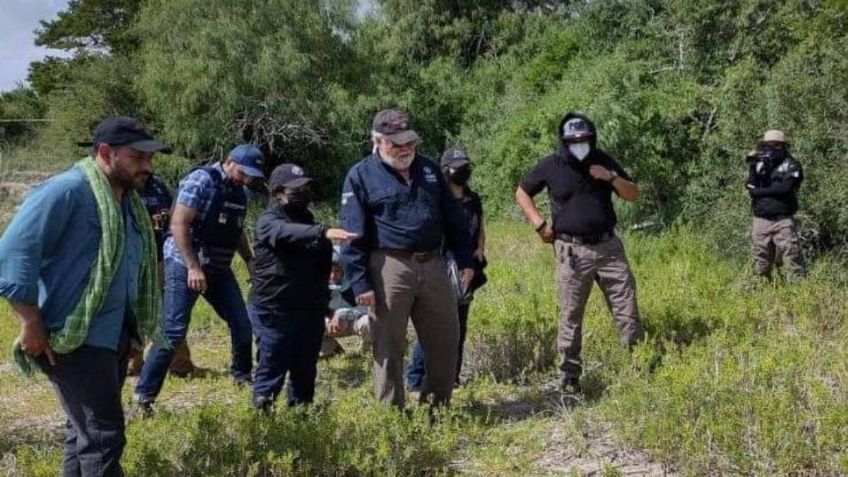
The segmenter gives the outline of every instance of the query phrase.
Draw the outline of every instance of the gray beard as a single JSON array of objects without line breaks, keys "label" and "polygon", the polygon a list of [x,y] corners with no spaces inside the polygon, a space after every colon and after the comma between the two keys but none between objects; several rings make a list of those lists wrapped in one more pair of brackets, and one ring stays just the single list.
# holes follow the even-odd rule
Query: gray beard
[{"label": "gray beard", "polygon": [[409,169],[415,157],[413,153],[413,155],[408,156],[408,158],[396,158],[386,157],[381,155],[381,160],[385,163],[391,167],[396,170],[404,170]]}]

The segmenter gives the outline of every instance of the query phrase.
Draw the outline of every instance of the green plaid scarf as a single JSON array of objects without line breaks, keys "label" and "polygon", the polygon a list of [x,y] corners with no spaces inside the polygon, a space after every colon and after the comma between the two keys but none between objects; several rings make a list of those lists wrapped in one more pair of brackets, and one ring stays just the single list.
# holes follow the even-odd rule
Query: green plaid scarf
[{"label": "green plaid scarf", "polygon": [[[81,170],[89,183],[94,194],[101,228],[101,238],[98,252],[91,266],[90,278],[81,298],[75,309],[66,319],[62,329],[49,335],[49,344],[54,351],[62,354],[72,352],[84,343],[88,335],[91,321],[100,309],[123,257],[125,237],[125,227],[120,203],[116,199],[107,178],[92,158],[88,157],[77,162],[75,166]],[[156,271],[157,262],[156,247],[151,220],[137,192],[128,190],[131,211],[141,228],[143,249],[140,271],[138,297],[130,307],[136,319],[138,335],[144,340],[152,340],[160,344],[166,343],[160,327],[162,306]],[[29,356],[22,352],[17,339],[13,346],[14,360],[25,375],[31,376],[37,367]]]}]

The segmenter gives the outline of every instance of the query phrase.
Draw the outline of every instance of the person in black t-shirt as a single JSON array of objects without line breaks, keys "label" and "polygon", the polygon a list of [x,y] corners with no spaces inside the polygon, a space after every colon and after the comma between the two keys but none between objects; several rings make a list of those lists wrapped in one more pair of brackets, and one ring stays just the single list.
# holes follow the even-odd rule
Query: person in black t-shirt
[{"label": "person in black t-shirt", "polygon": [[[560,146],[557,151],[541,160],[534,169],[521,183],[516,192],[516,200],[544,243],[555,245],[560,319],[558,349],[563,356],[561,365],[562,389],[568,393],[580,393],[580,388],[583,315],[593,282],[597,282],[605,297],[623,342],[630,346],[642,339],[643,333],[638,310],[635,281],[628,264],[622,243],[614,231],[617,219],[612,202],[612,193],[629,202],[639,198],[638,186],[615,160],[596,145],[597,136],[594,124],[585,116],[570,112],[561,121],[558,131]],[[551,203],[552,226],[542,217],[532,198],[546,188]]]}]

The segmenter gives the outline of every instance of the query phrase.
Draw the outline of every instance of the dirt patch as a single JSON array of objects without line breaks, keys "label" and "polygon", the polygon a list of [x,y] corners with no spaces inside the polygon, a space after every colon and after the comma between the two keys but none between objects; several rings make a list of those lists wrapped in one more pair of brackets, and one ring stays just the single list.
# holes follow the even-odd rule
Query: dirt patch
[{"label": "dirt patch", "polygon": [[50,175],[42,172],[19,171],[0,173],[0,224],[6,224],[11,218],[18,205],[22,202],[25,195],[31,188],[47,179]]},{"label": "dirt patch", "polygon": [[609,424],[595,421],[590,425],[584,425],[577,431],[573,425],[553,421],[549,440],[537,461],[538,467],[544,471],[556,473],[568,473],[586,476],[615,475],[660,477],[676,475],[673,471],[653,461],[649,455],[621,443],[614,438]]}]

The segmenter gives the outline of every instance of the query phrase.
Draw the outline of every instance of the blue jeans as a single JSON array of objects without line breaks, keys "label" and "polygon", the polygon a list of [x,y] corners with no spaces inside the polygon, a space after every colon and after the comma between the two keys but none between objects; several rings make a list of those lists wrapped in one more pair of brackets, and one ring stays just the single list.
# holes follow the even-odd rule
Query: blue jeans
[{"label": "blue jeans", "polygon": [[[188,269],[176,261],[165,258],[165,280],[163,332],[171,346],[166,348],[155,346],[151,349],[142,369],[135,391],[138,396],[144,399],[153,400],[160,392],[174,354],[174,347],[186,337],[193,307],[200,294],[189,288],[187,282]],[[236,379],[250,379],[252,365],[252,329],[240,288],[232,270],[222,271],[205,271],[208,287],[204,297],[216,312],[227,324],[230,330],[232,355],[230,374]]]},{"label": "blue jeans", "polygon": [[262,400],[275,400],[282,389],[287,375],[290,379],[287,402],[289,406],[309,403],[313,400],[319,353],[325,327],[324,318],[327,310],[293,311],[281,311],[255,307],[251,307],[251,312],[259,339],[261,351],[254,382],[254,403],[258,404]]},{"label": "blue jeans", "polygon": [[[411,390],[422,390],[426,375],[425,367],[424,350],[419,340],[416,342],[413,348],[411,360],[406,370],[406,387]],[[470,304],[458,305],[459,331],[460,329],[456,381],[458,383],[462,365],[469,313]]]}]

